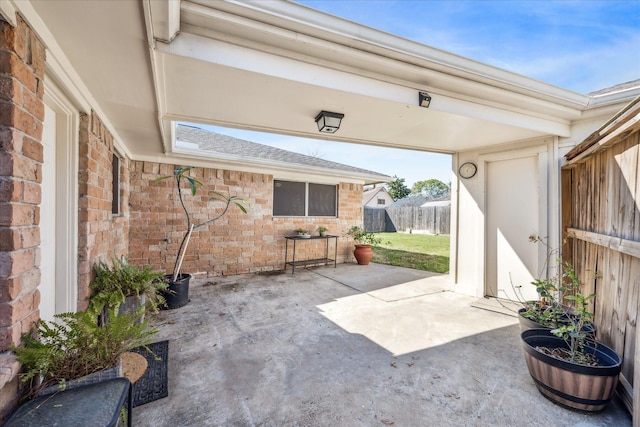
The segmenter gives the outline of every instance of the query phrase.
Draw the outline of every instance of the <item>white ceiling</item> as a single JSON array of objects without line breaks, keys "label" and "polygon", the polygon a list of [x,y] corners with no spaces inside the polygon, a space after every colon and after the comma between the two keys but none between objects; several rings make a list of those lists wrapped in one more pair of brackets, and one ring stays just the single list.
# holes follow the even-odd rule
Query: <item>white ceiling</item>
[{"label": "white ceiling", "polygon": [[[102,113],[113,133],[134,159],[165,159],[172,149],[170,123],[177,120],[320,138],[313,118],[321,109],[345,114],[341,129],[330,139],[361,143],[450,153],[548,135],[569,136],[571,120],[579,119],[590,98],[499,69],[367,28],[288,2],[126,0],[114,1],[44,1],[14,2],[32,22],[41,19],[50,33],[45,39],[53,56],[68,58],[93,108]],[[428,110],[417,105],[419,90],[427,91],[434,97]],[[171,27],[181,30],[171,42],[158,41],[172,36]]]}]

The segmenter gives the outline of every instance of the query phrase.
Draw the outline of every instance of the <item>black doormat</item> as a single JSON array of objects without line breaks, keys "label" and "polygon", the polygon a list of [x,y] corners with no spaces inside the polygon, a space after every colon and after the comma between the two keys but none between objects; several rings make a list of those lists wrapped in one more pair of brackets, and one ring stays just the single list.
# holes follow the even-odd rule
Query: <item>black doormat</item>
[{"label": "black doormat", "polygon": [[143,376],[133,385],[133,407],[139,406],[168,396],[168,347],[169,341],[165,340],[147,345],[146,347],[138,347],[131,350],[144,356],[148,363],[147,369]]}]

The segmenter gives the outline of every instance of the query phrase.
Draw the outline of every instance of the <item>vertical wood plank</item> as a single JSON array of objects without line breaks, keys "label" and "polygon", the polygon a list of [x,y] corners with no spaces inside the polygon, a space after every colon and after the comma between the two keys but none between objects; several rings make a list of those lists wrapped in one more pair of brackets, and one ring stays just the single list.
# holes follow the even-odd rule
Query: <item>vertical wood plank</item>
[{"label": "vertical wood plank", "polygon": [[[631,134],[626,134],[606,147],[585,157],[581,163],[573,164],[562,173],[562,229],[574,228],[616,238],[640,242],[640,132],[636,131]],[[634,426],[640,427],[640,419],[636,413],[640,413],[640,326],[640,258],[619,252],[611,248],[573,238],[565,252],[574,265],[578,278],[582,281],[584,294],[595,293],[594,311],[600,339],[623,356],[621,379],[621,392],[625,403],[634,414]],[[599,275],[596,280],[592,274],[595,269]]]},{"label": "vertical wood plank", "polygon": [[[634,365],[637,369],[634,370],[633,389],[633,410],[630,411],[633,415],[633,427],[640,427],[640,346],[636,346],[635,350]],[[640,328],[637,326],[640,321],[640,310],[636,315],[635,323],[636,327],[636,331],[635,342],[640,344]]]}]

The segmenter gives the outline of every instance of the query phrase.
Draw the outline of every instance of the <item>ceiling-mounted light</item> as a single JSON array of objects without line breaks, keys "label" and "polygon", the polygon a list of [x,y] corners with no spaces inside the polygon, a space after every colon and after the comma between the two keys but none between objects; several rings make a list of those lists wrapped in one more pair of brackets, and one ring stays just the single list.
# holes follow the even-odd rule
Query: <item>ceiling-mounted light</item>
[{"label": "ceiling-mounted light", "polygon": [[430,108],[429,107],[431,101],[431,97],[428,93],[424,92],[419,92],[419,106],[426,108]]},{"label": "ceiling-mounted light", "polygon": [[337,113],[325,111],[321,111],[315,118],[319,131],[323,133],[335,133],[339,128],[344,114]]}]

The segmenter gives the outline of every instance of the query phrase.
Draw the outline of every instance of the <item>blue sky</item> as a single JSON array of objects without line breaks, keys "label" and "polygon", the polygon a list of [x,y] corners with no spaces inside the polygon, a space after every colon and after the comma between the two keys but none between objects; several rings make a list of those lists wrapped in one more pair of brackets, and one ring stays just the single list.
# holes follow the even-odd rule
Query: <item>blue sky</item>
[{"label": "blue sky", "polygon": [[[456,54],[482,62],[583,94],[640,78],[640,0],[626,1],[507,1],[477,0],[473,1],[419,0],[374,1],[362,0],[298,0],[304,5],[368,26]],[[417,180],[436,178],[448,184],[451,179],[450,156],[371,147],[366,150],[354,145],[219,128],[211,128],[216,131],[244,139],[352,165],[403,178],[410,187]]]}]

